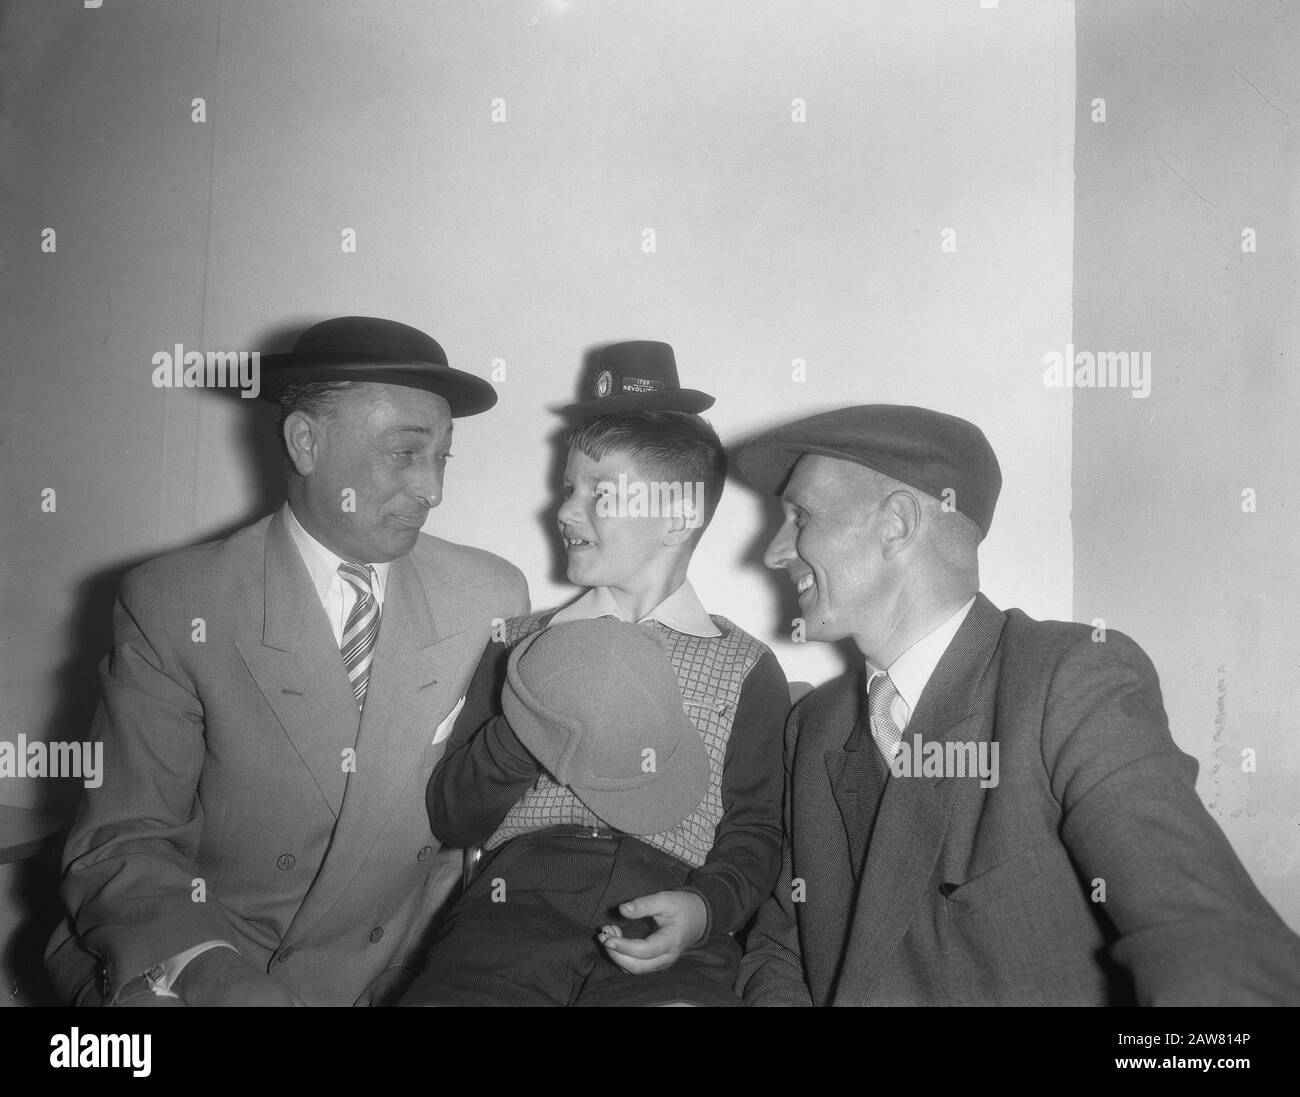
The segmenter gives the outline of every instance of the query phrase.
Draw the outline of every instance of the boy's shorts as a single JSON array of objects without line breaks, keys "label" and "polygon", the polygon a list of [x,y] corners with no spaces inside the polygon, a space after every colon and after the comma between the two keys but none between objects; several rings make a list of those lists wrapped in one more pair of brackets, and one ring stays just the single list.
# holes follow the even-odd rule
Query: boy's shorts
[{"label": "boy's shorts", "polygon": [[686,864],[628,835],[564,825],[518,836],[485,855],[467,891],[455,904],[436,933],[423,971],[398,1004],[404,1006],[465,1005],[741,1005],[734,988],[740,956],[739,946],[725,933],[685,951],[669,969],[640,975],[625,972],[613,962],[595,937],[604,924],[618,924],[629,937],[646,937],[656,928],[650,919],[625,920],[616,909],[623,902],[659,891],[680,890],[691,869]]}]

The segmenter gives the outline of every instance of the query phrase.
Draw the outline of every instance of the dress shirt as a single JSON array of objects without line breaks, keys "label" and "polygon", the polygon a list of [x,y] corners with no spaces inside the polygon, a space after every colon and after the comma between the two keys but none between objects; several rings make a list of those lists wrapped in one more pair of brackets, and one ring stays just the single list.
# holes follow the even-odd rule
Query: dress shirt
[{"label": "dress shirt", "polygon": [[887,673],[898,692],[889,711],[901,735],[904,730],[931,676],[975,602],[973,596],[940,625],[910,647],[885,670],[878,669],[870,660],[865,661],[868,674],[867,689],[877,674]]},{"label": "dress shirt", "polygon": [[[721,635],[698,598],[689,580],[685,580],[679,587],[635,623],[657,622],[680,633],[707,638]],[[553,624],[611,616],[621,620],[625,620],[616,600],[608,587],[593,587],[575,602],[557,612],[549,623]]]},{"label": "dress shirt", "polygon": [[[341,644],[344,626],[358,597],[352,584],[343,581],[337,569],[344,560],[322,544],[303,528],[293,513],[292,508],[286,502],[284,509],[287,528],[310,575],[314,588],[327,615],[336,643]],[[369,564],[373,576],[372,591],[382,611],[389,562]]]}]

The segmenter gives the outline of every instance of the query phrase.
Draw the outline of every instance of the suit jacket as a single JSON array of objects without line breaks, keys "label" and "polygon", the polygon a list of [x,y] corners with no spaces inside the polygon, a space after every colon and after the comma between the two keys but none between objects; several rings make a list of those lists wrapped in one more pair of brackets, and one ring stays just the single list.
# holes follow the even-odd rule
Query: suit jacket
[{"label": "suit jacket", "polygon": [[422,793],[445,745],[434,734],[460,701],[489,637],[492,620],[528,612],[527,587],[519,569],[488,553],[421,534],[413,551],[391,563],[363,716],[359,713],[324,610],[280,510],[226,539],[165,555],[130,572],[122,582],[114,617],[115,647],[102,665],[103,697],[93,728],[105,751],[103,787],[88,791],[67,841],[63,892],[71,917],[51,941],[47,960],[56,985],[69,1000],[113,999],[124,982],[196,944],[223,938],[308,1004],[351,1005],[382,972],[411,958],[432,915],[459,879],[459,856],[441,848],[429,829]]},{"label": "suit jacket", "polygon": [[849,673],[812,692],[794,709],[788,727],[785,837],[782,876],[752,930],[738,985],[751,1004],[1251,1004],[1300,1001],[1300,944],[1260,894],[1194,791],[1196,762],[1174,746],[1153,667],[1137,644],[1112,630],[1098,643],[1085,625],[1034,621],[1016,609],[1003,613],[981,594],[932,675],[904,732],[904,740],[999,744],[999,781],[987,789],[971,776],[889,776],[868,846],[857,850],[870,739],[861,671]]}]

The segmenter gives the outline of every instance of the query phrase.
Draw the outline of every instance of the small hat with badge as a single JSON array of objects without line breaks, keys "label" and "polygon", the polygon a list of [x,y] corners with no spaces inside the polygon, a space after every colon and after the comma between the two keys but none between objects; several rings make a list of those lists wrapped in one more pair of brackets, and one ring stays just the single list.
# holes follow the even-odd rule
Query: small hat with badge
[{"label": "small hat with badge", "polygon": [[711,774],[707,751],[697,728],[685,713],[678,680],[663,645],[647,627],[603,617],[554,625],[529,635],[511,650],[502,695],[503,712],[517,737],[559,784],[566,785],[588,808],[611,827],[637,836],[669,831],[696,810],[708,789]]},{"label": "small hat with badge", "polygon": [[696,414],[714,405],[715,397],[701,391],[681,388],[673,348],[667,343],[649,340],[636,340],[615,343],[605,346],[598,352],[588,380],[583,387],[589,398],[563,408],[562,413],[573,419],[584,419],[604,415],[638,411],[669,411]]},{"label": "small hat with badge", "polygon": [[843,408],[795,421],[764,433],[747,442],[736,455],[736,465],[743,476],[760,489],[774,494],[782,491],[799,458],[805,454],[820,454],[861,464],[914,487],[937,499],[951,498],[955,510],[969,517],[987,535],[1003,479],[996,456],[982,430],[964,419],[928,409],[910,406],[877,404]]},{"label": "small hat with badge", "polygon": [[266,355],[261,357],[262,385],[260,395],[267,400],[277,400],[287,385],[320,382],[352,381],[380,383],[423,389],[445,398],[454,418],[483,413],[497,403],[497,391],[487,380],[449,366],[444,350],[432,337],[409,325],[378,317],[348,316],[326,320],[309,327],[297,338],[292,352]]}]

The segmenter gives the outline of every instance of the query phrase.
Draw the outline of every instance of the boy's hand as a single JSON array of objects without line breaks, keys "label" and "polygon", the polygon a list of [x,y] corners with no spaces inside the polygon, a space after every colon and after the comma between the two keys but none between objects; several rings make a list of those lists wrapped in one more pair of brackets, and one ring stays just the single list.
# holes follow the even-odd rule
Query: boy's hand
[{"label": "boy's hand", "polygon": [[626,918],[650,917],[659,928],[648,937],[641,940],[623,937],[620,928],[614,924],[603,927],[598,939],[614,962],[628,973],[641,974],[663,970],[671,966],[685,950],[699,941],[707,925],[707,909],[702,899],[694,893],[679,891],[662,891],[622,903],[618,910]]}]

